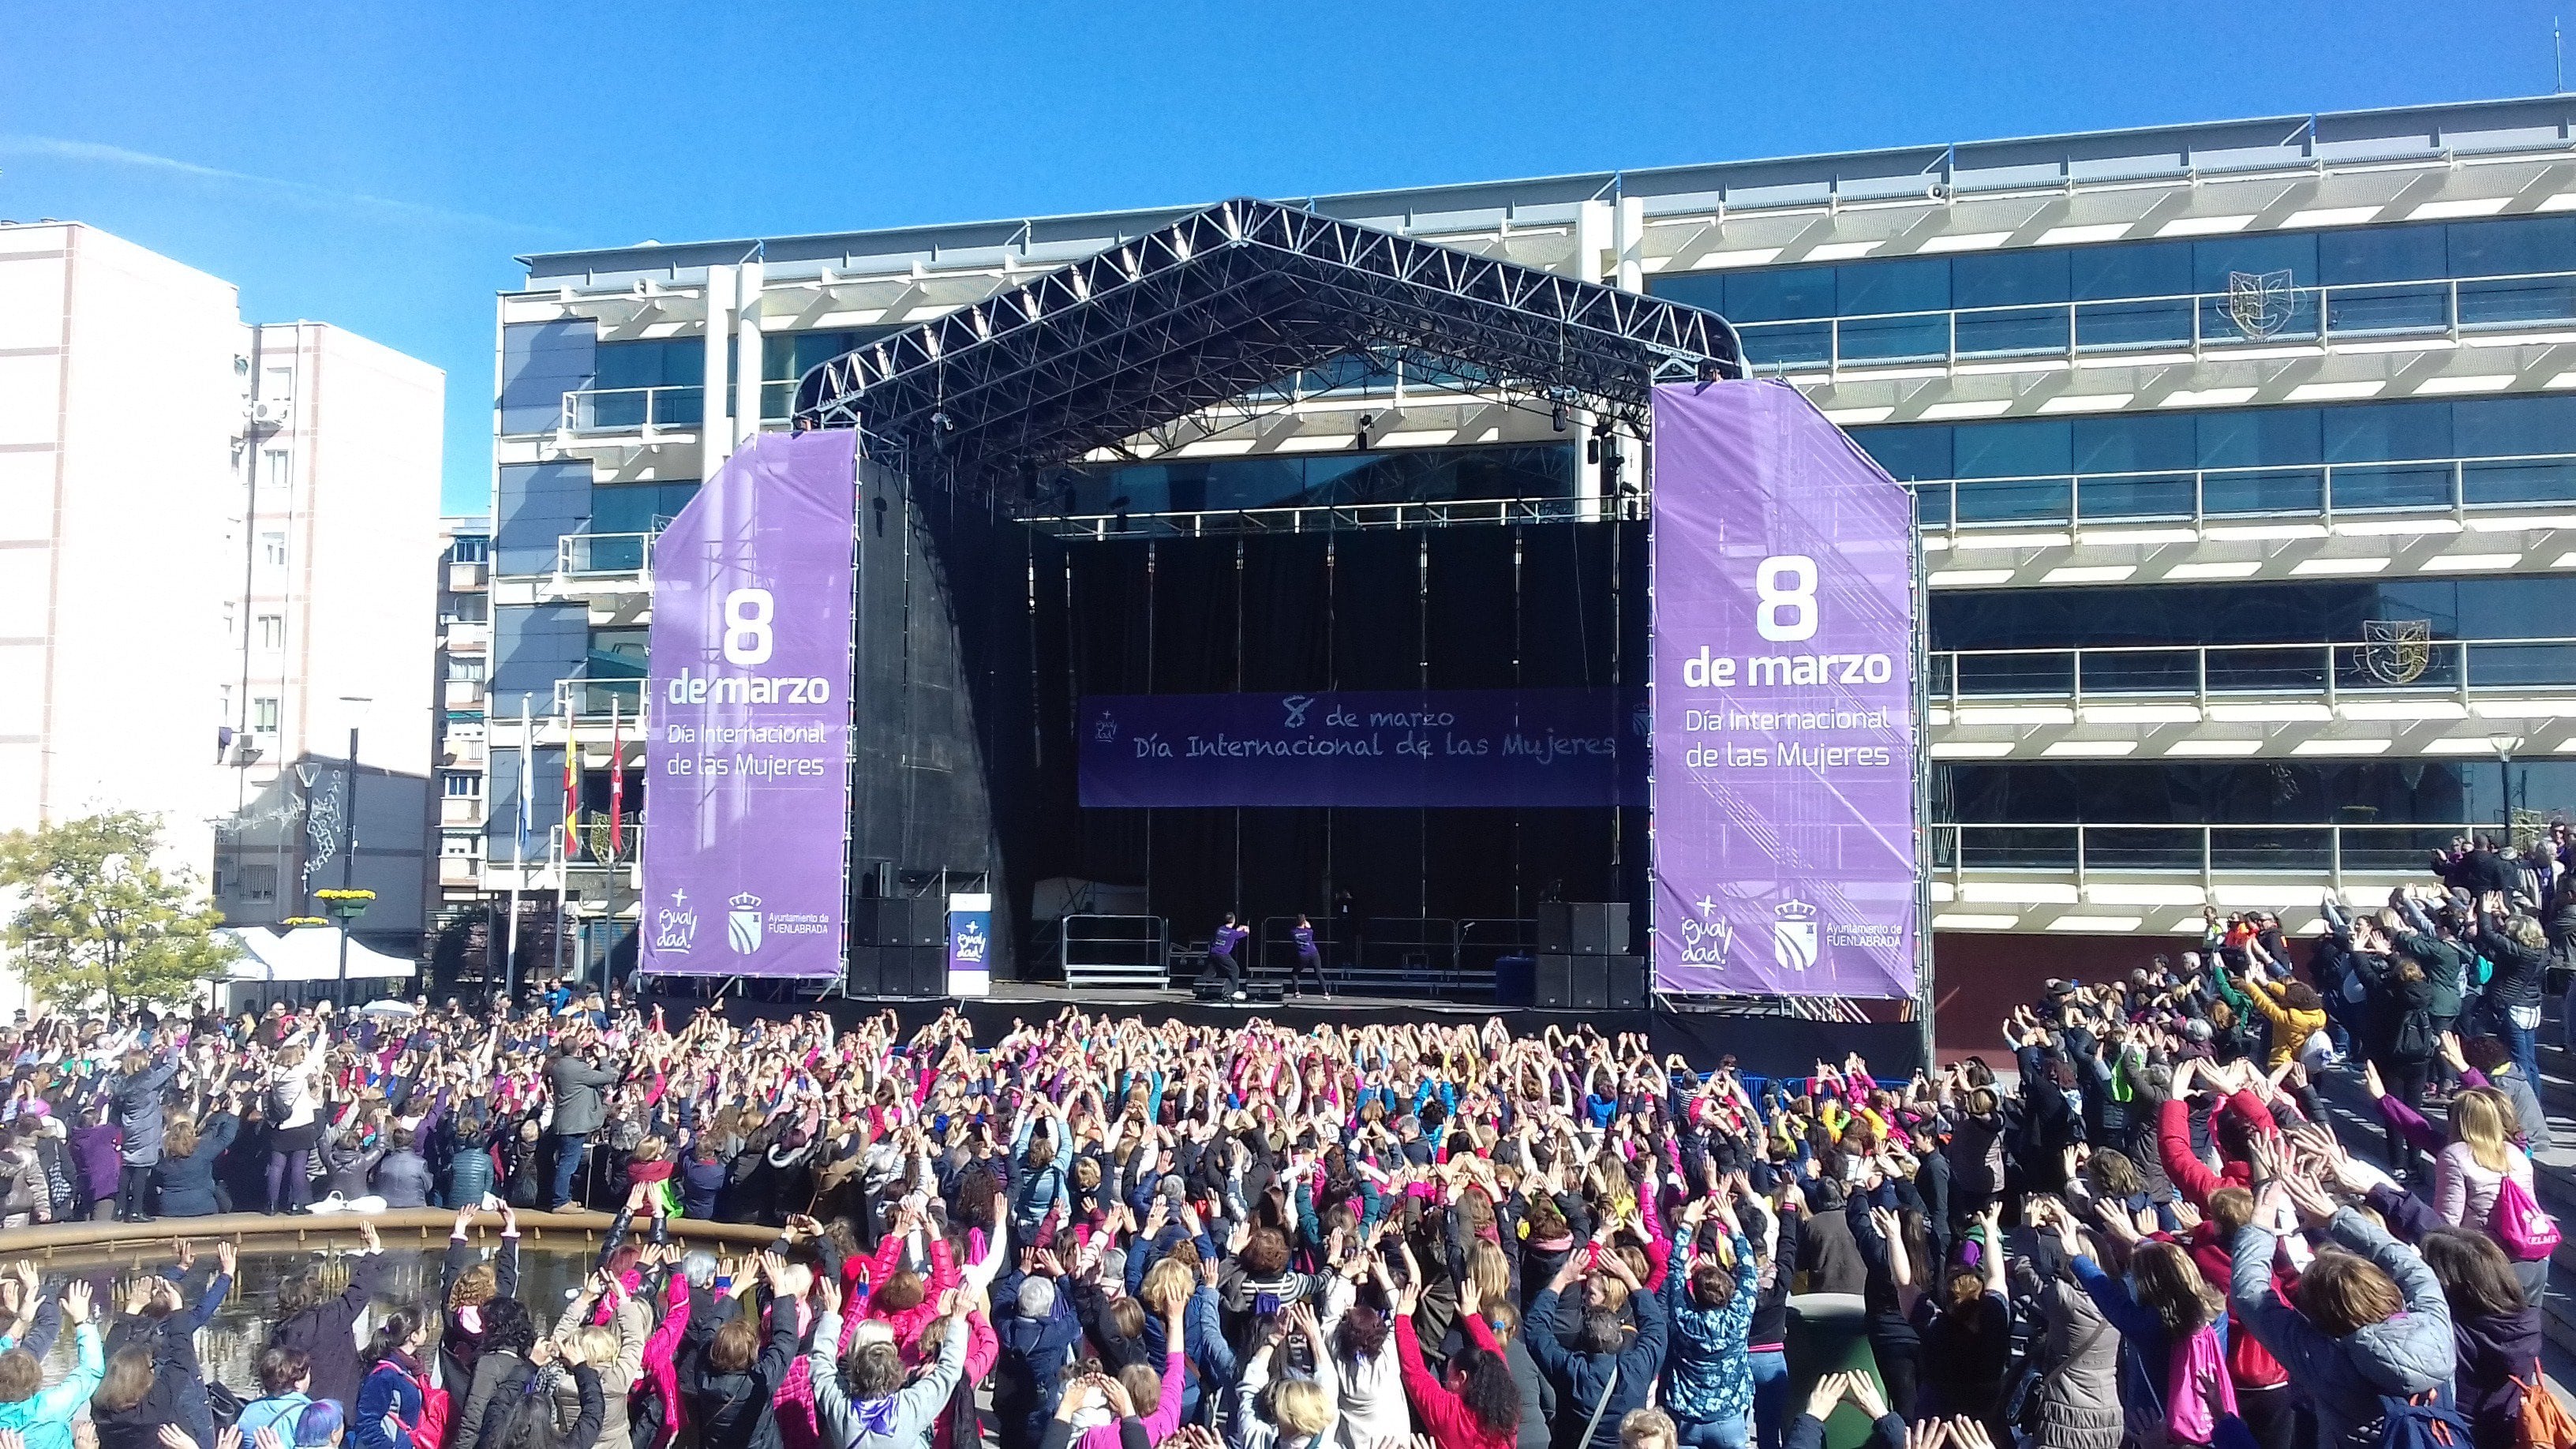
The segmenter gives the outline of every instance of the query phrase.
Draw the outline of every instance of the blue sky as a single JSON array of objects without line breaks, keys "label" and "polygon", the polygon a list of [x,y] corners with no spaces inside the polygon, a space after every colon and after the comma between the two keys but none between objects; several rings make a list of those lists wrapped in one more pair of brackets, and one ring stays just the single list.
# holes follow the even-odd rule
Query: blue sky
[{"label": "blue sky", "polygon": [[0,2],[0,217],[84,219],[240,285],[248,318],[339,323],[447,369],[447,504],[479,512],[487,501],[494,292],[515,284],[514,254],[579,246],[812,231],[1332,191],[2546,92],[2553,85],[2550,3],[2029,4],[1988,3],[1347,3],[788,0],[688,3],[162,4]]}]

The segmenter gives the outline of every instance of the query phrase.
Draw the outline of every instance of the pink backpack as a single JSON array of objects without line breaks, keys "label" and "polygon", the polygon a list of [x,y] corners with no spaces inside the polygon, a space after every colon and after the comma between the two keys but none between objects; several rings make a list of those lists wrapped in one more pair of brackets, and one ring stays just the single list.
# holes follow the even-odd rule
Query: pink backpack
[{"label": "pink backpack", "polygon": [[2560,1241],[2560,1229],[2510,1170],[2502,1176],[2488,1221],[2489,1229],[2511,1259],[2524,1262],[2548,1260]]},{"label": "pink backpack", "polygon": [[2222,1423],[2237,1418],[2238,1406],[2230,1374],[2221,1351],[2214,1326],[2205,1324],[2169,1351],[2166,1426],[2169,1444],[2218,1445]]}]

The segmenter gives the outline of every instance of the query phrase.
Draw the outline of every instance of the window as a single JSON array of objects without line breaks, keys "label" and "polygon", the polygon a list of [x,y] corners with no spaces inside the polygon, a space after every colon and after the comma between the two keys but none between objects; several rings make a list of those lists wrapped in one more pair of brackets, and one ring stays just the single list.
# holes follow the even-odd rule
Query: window
[{"label": "window", "polygon": [[275,901],[278,876],[277,866],[271,865],[247,865],[242,867],[240,880],[242,899],[253,904],[266,904]]},{"label": "window", "polygon": [[227,600],[221,604],[222,619],[225,639],[230,642],[235,636],[237,621],[237,607],[235,601]]},{"label": "window", "polygon": [[[676,516],[698,492],[699,483],[692,480],[636,484],[597,485],[591,489],[591,520],[588,532],[603,535],[642,534],[652,532]],[[594,567],[618,567],[620,565],[595,560]],[[642,564],[639,551],[632,566]]]},{"label": "window", "polygon": [[442,621],[448,623],[483,623],[489,621],[489,600],[486,594],[460,594],[451,599]]},{"label": "window", "polygon": [[272,696],[253,697],[251,726],[254,733],[263,734],[276,734],[280,726],[280,699]]},{"label": "window", "polygon": [[450,681],[467,682],[483,682],[487,677],[487,660],[478,656],[451,655],[448,659],[447,677]]},{"label": "window", "polygon": [[285,644],[285,622],[281,614],[260,614],[256,619],[258,647],[265,651],[274,652],[282,650]]},{"label": "window", "polygon": [[260,534],[261,562],[266,568],[283,568],[287,562],[287,537],[283,531],[271,531]]},{"label": "window", "polygon": [[480,837],[475,835],[451,834],[442,837],[441,855],[445,858],[455,860],[471,860],[479,857]]},{"label": "window", "polygon": [[480,772],[450,771],[444,774],[444,794],[450,798],[479,798],[483,792],[484,777]]},{"label": "window", "polygon": [[484,562],[488,556],[490,538],[485,535],[460,534],[454,536],[451,542],[450,560],[459,563],[475,563]]},{"label": "window", "polygon": [[289,453],[282,449],[271,449],[263,451],[260,487],[273,492],[286,489],[289,485]]}]

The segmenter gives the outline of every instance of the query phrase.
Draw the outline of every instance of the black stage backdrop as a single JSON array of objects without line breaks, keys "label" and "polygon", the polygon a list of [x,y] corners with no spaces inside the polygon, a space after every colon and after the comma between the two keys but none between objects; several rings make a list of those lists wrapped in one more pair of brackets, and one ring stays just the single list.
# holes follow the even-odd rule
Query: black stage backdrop
[{"label": "black stage backdrop", "polygon": [[1086,694],[1613,686],[1641,681],[1646,639],[1642,525],[1569,523],[1222,538],[1070,542],[1031,536],[1031,693],[1036,702],[1031,794],[1002,807],[1026,822],[1027,861],[1013,860],[1019,882],[1057,875],[1146,888],[1178,940],[1200,941],[1228,910],[1253,921],[1305,912],[1323,920],[1342,892],[1357,917],[1526,918],[1552,884],[1574,900],[1642,899],[1646,839],[1643,809],[1201,808],[1144,811],[1080,809],[1073,760],[1077,702]]},{"label": "black stage backdrop", "polygon": [[1643,900],[1647,853],[1644,809],[1227,808],[1089,811],[1080,807],[1073,735],[1082,695],[1396,689],[1605,688],[1642,682],[1647,640],[1643,524],[1571,523],[1066,543],[893,473],[871,468],[862,480],[854,669],[853,894],[866,894],[880,862],[920,889],[939,870],[984,873],[996,898],[995,974],[1026,977],[1034,883],[1053,876],[1143,888],[1177,941],[1201,941],[1228,910],[1253,921],[1305,912],[1324,920],[1344,892],[1348,913],[1362,918],[1525,919],[1551,887],[1570,900]]}]

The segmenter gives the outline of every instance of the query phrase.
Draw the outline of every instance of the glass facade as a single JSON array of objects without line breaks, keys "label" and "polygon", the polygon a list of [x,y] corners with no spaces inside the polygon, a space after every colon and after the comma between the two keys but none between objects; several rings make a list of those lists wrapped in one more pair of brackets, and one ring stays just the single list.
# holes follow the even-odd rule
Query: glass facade
[{"label": "glass facade", "polygon": [[599,344],[596,349],[596,394],[587,400],[588,412],[576,422],[583,426],[601,429],[645,426],[694,426],[702,421],[706,352],[701,338],[687,337]]},{"label": "glass facade", "polygon": [[1191,512],[1320,505],[1412,503],[1461,500],[1572,497],[1575,481],[1573,445],[1543,445],[1196,460],[1181,463],[1132,465],[1070,473],[1071,497],[1065,511],[1084,514]]},{"label": "glass facade", "polygon": [[2432,639],[2501,640],[2568,637],[2576,617],[2576,574],[2526,574],[2488,577],[2328,580],[2004,590],[1936,591],[1931,595],[1929,633],[1934,651],[2167,645],[2362,642],[2364,621],[2427,621]]},{"label": "glass facade", "polygon": [[2012,354],[2245,340],[2226,295],[2234,275],[2277,278],[2288,286],[2275,336],[2386,333],[2576,319],[2576,278],[2545,275],[2576,272],[2576,217],[2549,216],[2177,240],[2011,249],[1986,253],[1665,275],[1650,280],[1654,294],[1721,312],[1739,325],[1756,364],[1872,363],[1950,354]]},{"label": "glass facade", "polygon": [[765,335],[762,344],[762,419],[781,422],[791,416],[795,387],[804,374],[822,363],[898,331],[900,327],[888,326],[834,331],[805,331]]},{"label": "glass facade", "polygon": [[2071,418],[1853,428],[1850,434],[1898,480],[1959,480],[1958,488],[1917,488],[1918,516],[1926,526],[2169,518],[2384,508],[2449,508],[2457,501],[2471,508],[2576,498],[2576,396],[2527,395],[2485,399],[2171,411]]}]

